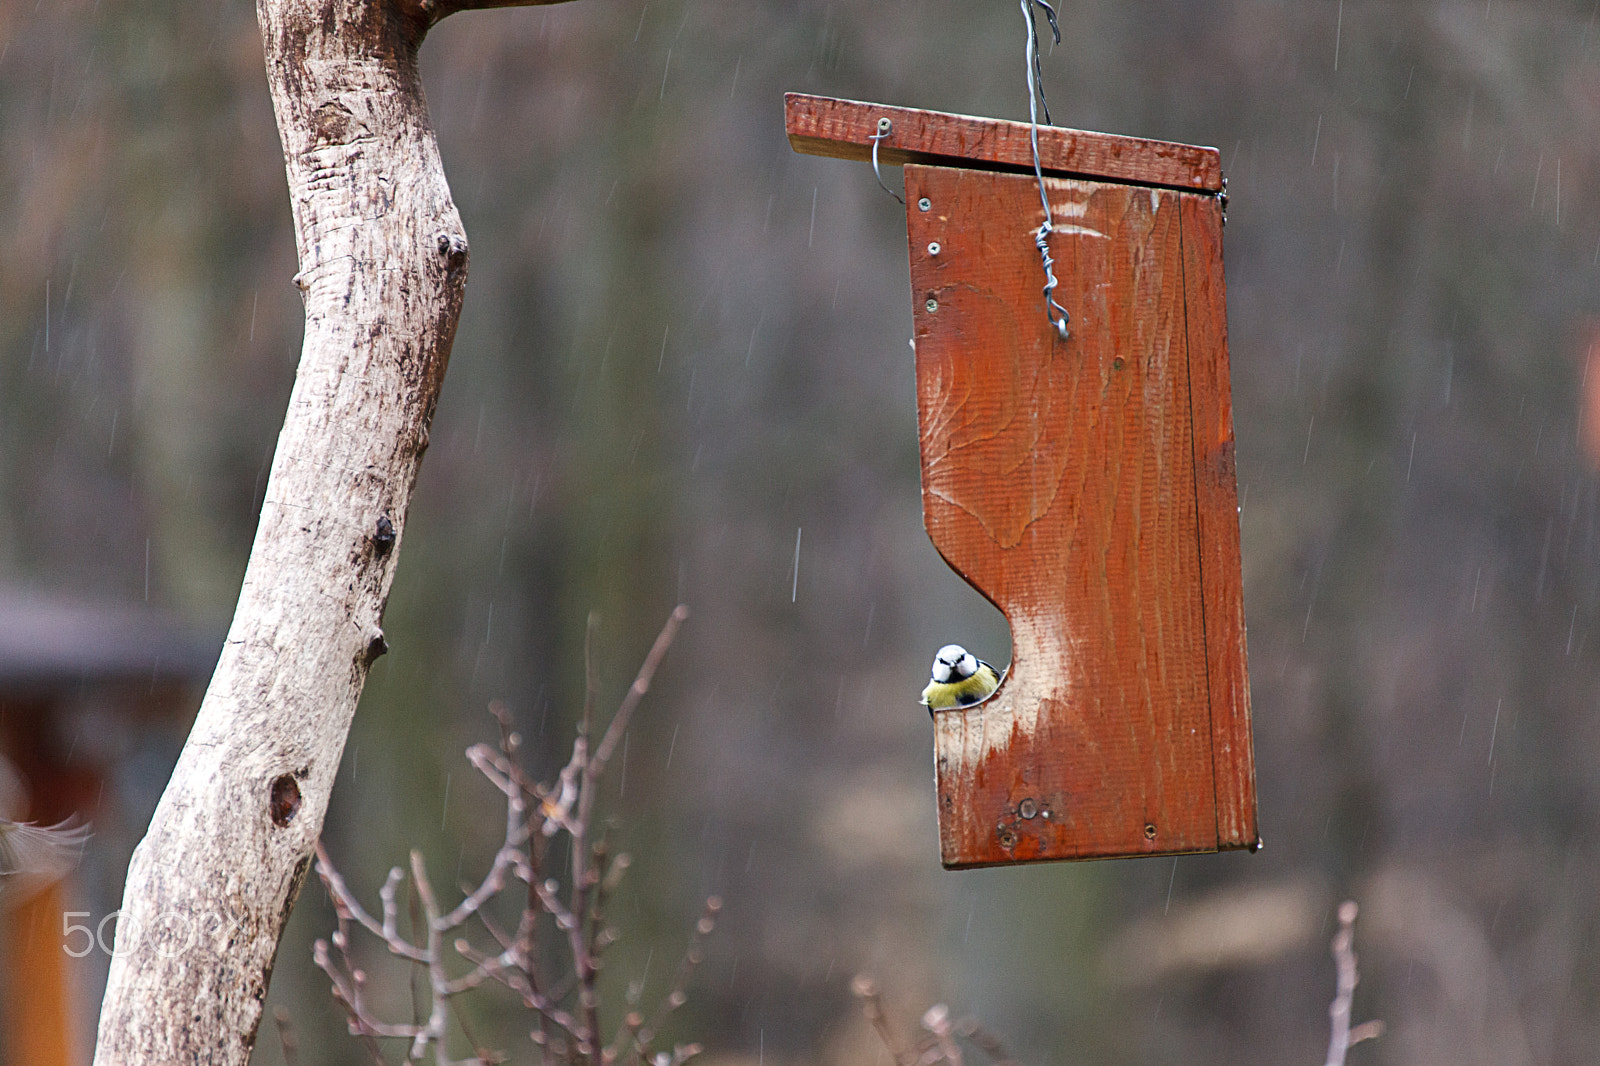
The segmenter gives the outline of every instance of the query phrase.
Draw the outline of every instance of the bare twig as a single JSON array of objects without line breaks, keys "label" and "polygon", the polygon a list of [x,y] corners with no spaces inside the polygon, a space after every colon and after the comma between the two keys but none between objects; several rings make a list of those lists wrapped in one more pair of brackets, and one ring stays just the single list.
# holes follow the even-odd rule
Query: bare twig
[{"label": "bare twig", "polygon": [[1344,1066],[1348,1049],[1360,1040],[1375,1038],[1382,1034],[1385,1025],[1380,1021],[1371,1021],[1352,1028],[1351,1023],[1354,993],[1359,980],[1356,956],[1353,949],[1354,928],[1359,906],[1353,901],[1345,901],[1338,909],[1339,928],[1332,941],[1331,948],[1336,964],[1337,977],[1335,998],[1330,1006],[1331,1034],[1326,1066]]},{"label": "bare twig", "polygon": [[[380,888],[381,917],[366,911],[318,844],[317,870],[335,907],[338,926],[330,941],[318,941],[313,957],[330,978],[334,998],[345,1008],[351,1032],[363,1038],[375,1062],[383,1062],[377,1039],[407,1040],[406,1062],[420,1062],[431,1048],[435,1066],[461,1066],[447,1051],[447,1029],[454,1019],[474,1049],[473,1063],[499,1062],[502,1056],[481,1046],[452,1006],[454,998],[493,983],[513,991],[535,1018],[530,1036],[545,1066],[612,1063],[623,1057],[653,1066],[684,1063],[700,1051],[699,1045],[655,1046],[661,1022],[686,1001],[686,988],[722,903],[709,899],[670,987],[650,1014],[629,1010],[611,1044],[602,1048],[598,975],[604,950],[618,935],[603,914],[611,894],[629,865],[628,855],[614,854],[604,837],[595,838],[595,806],[601,777],[688,610],[679,606],[668,619],[597,747],[590,749],[598,687],[591,638],[586,649],[586,696],[571,755],[552,786],[534,782],[523,773],[516,756],[522,742],[502,704],[489,707],[501,733],[498,745],[474,744],[467,758],[505,798],[505,835],[485,876],[475,885],[460,885],[462,899],[446,911],[418,851],[410,855],[408,896],[413,904],[411,939],[399,932],[398,892],[407,875],[396,866]],[[356,925],[384,943],[390,955],[417,966],[427,985],[412,1023],[387,1023],[375,1016],[364,998],[366,975],[349,953],[349,932]],[[485,910],[515,880],[524,883],[522,911],[514,929],[499,926]],[[538,949],[540,928],[547,921],[564,940],[570,969],[550,972]],[[567,885],[546,874],[544,859],[551,839],[566,832],[571,854]],[[465,933],[475,920],[493,946],[480,949]],[[470,968],[452,977],[446,943]]]},{"label": "bare twig", "polygon": [[852,992],[862,1000],[863,1012],[891,1055],[896,1066],[964,1066],[964,1054],[960,1041],[965,1040],[982,1053],[995,1066],[1011,1066],[1011,1060],[999,1041],[980,1026],[975,1019],[968,1017],[952,1020],[947,1005],[937,1003],[926,1011],[920,1021],[925,1034],[919,1037],[914,1047],[907,1047],[891,1026],[875,982],[865,975],[858,975],[852,982]]},{"label": "bare twig", "polygon": [[594,763],[596,776],[601,773],[629,725],[633,713],[646,693],[657,669],[674,639],[680,626],[688,618],[689,608],[680,604],[672,613],[658,636],[595,752]]},{"label": "bare twig", "polygon": [[[687,1000],[686,988],[695,969],[703,958],[702,946],[705,939],[713,932],[722,904],[720,897],[712,896],[707,899],[701,918],[696,924],[693,935],[666,994],[660,1002],[654,1015],[646,1024],[640,1015],[631,1012],[624,1024],[630,1031],[628,1045],[635,1054],[643,1057],[654,1040],[655,1035],[668,1015],[683,1005]],[[624,1034],[619,1034],[609,1051],[614,1054],[622,1044]],[[640,1019],[636,1024],[629,1024],[630,1019]]]},{"label": "bare twig", "polygon": [[963,1058],[960,1048],[956,1045],[953,1027],[950,1021],[948,1007],[944,1004],[935,1004],[926,1011],[922,1019],[922,1026],[934,1037],[934,1045],[937,1049],[939,1057],[936,1061],[941,1061],[951,1066],[963,1066]]},{"label": "bare twig", "polygon": [[279,1006],[274,1009],[273,1016],[278,1032],[281,1049],[286,1066],[300,1066],[298,1038],[289,1014],[285,1008]]},{"label": "bare twig", "polygon": [[579,990],[579,1006],[584,1022],[578,1045],[579,1055],[593,1058],[599,1042],[597,967],[585,926],[591,887],[588,863],[591,857],[588,838],[594,797],[595,761],[588,755],[594,706],[597,701],[598,680],[594,659],[593,644],[598,631],[598,616],[591,611],[586,632],[585,649],[586,690],[582,714],[571,762],[578,764],[578,815],[568,829],[571,839],[571,881],[570,892],[572,919],[568,933]]},{"label": "bare twig", "polygon": [[372,934],[383,939],[394,954],[420,962],[425,961],[425,954],[398,934],[394,901],[396,888],[403,875],[399,867],[392,868],[380,895],[383,905],[384,920],[380,924],[367,913],[328,859],[320,839],[315,846],[316,870],[341,917],[354,918]]},{"label": "bare twig", "polygon": [[545,6],[551,4],[565,2],[565,0],[411,0],[412,7],[430,24],[438,22],[449,15],[460,11],[529,6]]},{"label": "bare twig", "polygon": [[857,975],[852,982],[852,992],[862,1000],[863,1014],[876,1031],[891,1055],[896,1066],[901,1066],[907,1062],[910,1054],[894,1032],[882,1007],[881,996],[874,981],[865,975]]},{"label": "bare twig", "polygon": [[1012,1059],[1004,1046],[997,1037],[985,1030],[975,1019],[968,1017],[957,1022],[955,1027],[958,1035],[971,1042],[990,1058],[995,1066],[1013,1066]]}]

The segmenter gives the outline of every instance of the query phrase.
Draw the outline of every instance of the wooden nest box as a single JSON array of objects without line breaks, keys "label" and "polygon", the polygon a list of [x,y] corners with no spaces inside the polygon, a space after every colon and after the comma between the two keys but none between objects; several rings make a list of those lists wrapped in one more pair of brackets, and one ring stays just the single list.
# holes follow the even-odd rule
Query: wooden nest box
[{"label": "wooden nest box", "polygon": [[1047,317],[1040,255],[1033,238],[1043,218],[1029,125],[791,94],[786,100],[788,134],[796,151],[848,159],[870,160],[876,133],[879,161],[904,166],[925,525],[947,563],[1005,614],[1014,658],[999,691],[980,704],[935,713],[935,761],[942,860],[946,867],[1196,852],[1258,847],[1222,259],[1223,180],[1216,150],[1040,126],[1037,145],[1054,227],[1048,239],[1060,283],[1054,297],[1072,316],[1065,340]]}]

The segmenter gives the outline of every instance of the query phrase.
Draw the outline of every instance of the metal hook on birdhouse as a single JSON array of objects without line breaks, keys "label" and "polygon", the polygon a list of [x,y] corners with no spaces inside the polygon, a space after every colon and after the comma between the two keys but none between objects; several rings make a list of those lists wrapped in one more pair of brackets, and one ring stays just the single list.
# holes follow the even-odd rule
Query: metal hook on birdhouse
[{"label": "metal hook on birdhouse", "polygon": [[877,123],[877,133],[868,136],[872,143],[871,161],[874,174],[879,186],[904,206],[905,200],[885,183],[881,176],[878,153],[880,142],[888,137],[892,130],[892,120],[887,117],[880,117]]}]

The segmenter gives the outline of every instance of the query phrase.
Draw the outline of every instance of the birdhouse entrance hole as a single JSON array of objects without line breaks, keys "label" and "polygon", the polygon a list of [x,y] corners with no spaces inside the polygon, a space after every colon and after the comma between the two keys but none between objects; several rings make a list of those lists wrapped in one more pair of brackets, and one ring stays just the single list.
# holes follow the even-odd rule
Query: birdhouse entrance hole
[{"label": "birdhouse entrance hole", "polygon": [[945,561],[1005,614],[1012,634],[1013,660],[1001,687],[983,704],[935,712],[935,766],[942,861],[948,867],[1198,852],[1258,846],[1222,262],[1223,178],[1216,150],[1040,126],[1039,160],[1053,217],[1048,243],[1059,281],[1053,298],[1072,316],[1065,340],[1047,315],[1036,232],[1043,217],[1029,125],[791,94],[786,99],[787,132],[796,151],[904,166],[925,526]]}]

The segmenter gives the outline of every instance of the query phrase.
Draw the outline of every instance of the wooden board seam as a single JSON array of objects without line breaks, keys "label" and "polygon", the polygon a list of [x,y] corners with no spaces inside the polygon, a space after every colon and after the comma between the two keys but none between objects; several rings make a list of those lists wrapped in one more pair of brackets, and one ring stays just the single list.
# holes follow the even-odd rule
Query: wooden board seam
[{"label": "wooden board seam", "polygon": [[1220,848],[1223,837],[1217,800],[1216,777],[1217,757],[1215,734],[1215,717],[1217,712],[1210,659],[1209,606],[1206,591],[1206,567],[1201,510],[1203,503],[1200,497],[1201,459],[1195,444],[1196,434],[1200,431],[1196,418],[1194,394],[1192,339],[1190,329],[1188,262],[1185,254],[1186,228],[1180,221],[1178,228],[1179,256],[1179,271],[1184,293],[1181,303],[1183,316],[1184,365],[1190,420],[1190,444],[1192,478],[1190,489],[1196,516],[1196,538],[1194,546],[1199,577],[1200,613],[1200,637],[1205,653],[1202,657],[1204,668],[1208,732],[1207,741],[1213,773],[1212,788],[1215,840]]}]

